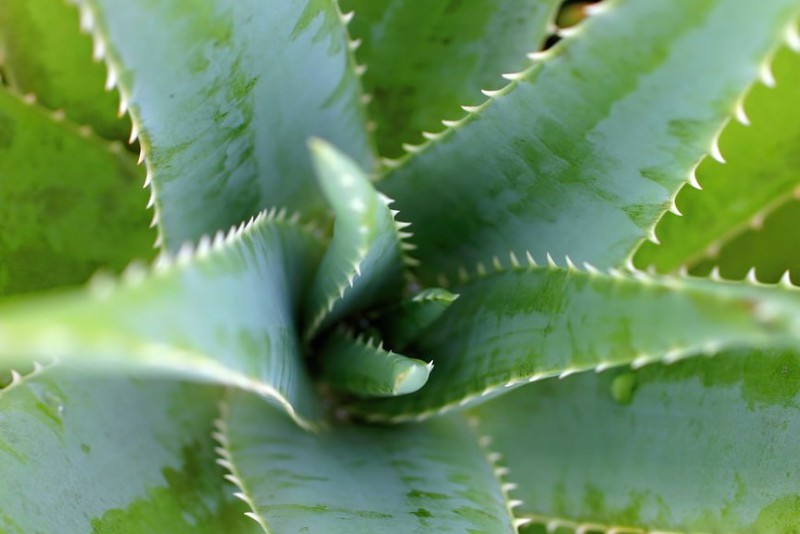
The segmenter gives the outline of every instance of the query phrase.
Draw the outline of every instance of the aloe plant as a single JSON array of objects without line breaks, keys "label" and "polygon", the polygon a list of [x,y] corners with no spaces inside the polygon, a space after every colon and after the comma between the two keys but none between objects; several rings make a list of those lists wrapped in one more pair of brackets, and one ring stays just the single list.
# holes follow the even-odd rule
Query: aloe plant
[{"label": "aloe plant", "polygon": [[0,6],[0,222],[0,532],[489,532],[737,532],[786,533],[800,530],[800,293],[791,279],[800,269],[788,224],[797,219],[800,47],[798,0],[607,0],[593,3],[550,0],[134,0],[5,0]]}]

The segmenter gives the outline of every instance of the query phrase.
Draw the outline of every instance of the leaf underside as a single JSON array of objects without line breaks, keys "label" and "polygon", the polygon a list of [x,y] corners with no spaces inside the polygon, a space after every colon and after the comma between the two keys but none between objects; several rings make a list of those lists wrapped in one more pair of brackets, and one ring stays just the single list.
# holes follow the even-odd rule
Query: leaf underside
[{"label": "leaf underside", "polygon": [[[556,260],[568,255],[576,262],[588,261],[602,268],[623,264],[671,203],[671,198],[686,181],[693,166],[709,151],[717,131],[731,114],[738,97],[756,77],[769,51],[783,38],[786,22],[798,11],[795,0],[772,0],[755,3],[750,0],[657,0],[642,2],[620,0],[608,3],[606,8],[580,25],[575,33],[549,50],[542,61],[428,147],[404,161],[378,185],[387,194],[397,200],[397,208],[420,228],[437,228],[435,232],[418,233],[412,241],[419,246],[420,276],[430,283],[441,273],[452,277],[461,266],[490,261],[493,255],[506,256],[510,250],[521,256],[529,250],[540,263],[549,252]],[[748,27],[747,32],[730,31],[739,27]]]},{"label": "leaf underside", "polygon": [[579,375],[562,381],[550,380],[512,392],[475,410],[481,432],[493,439],[489,448],[503,456],[501,464],[508,469],[507,480],[519,486],[510,494],[523,502],[517,513],[539,521],[558,518],[573,522],[638,527],[649,531],[786,533],[800,528],[800,500],[797,489],[800,465],[795,449],[800,428],[796,412],[800,406],[800,357],[796,351],[737,351],[706,358],[693,359],[667,366],[655,365],[638,370]]}]

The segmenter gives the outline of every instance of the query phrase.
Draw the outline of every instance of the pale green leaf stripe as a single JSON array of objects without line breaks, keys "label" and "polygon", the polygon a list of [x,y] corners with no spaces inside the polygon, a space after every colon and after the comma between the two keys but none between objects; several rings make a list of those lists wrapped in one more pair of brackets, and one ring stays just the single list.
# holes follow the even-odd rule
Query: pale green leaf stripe
[{"label": "pale green leaf stripe", "polygon": [[68,122],[62,116],[25,102],[0,86],[0,233],[0,295],[30,292],[63,285],[83,283],[101,266],[118,272],[134,258],[148,259],[153,256],[152,245],[156,233],[148,228],[149,216],[145,209],[147,194],[141,188],[144,178],[131,156],[118,143],[110,144]]},{"label": "pale green leaf stripe", "polygon": [[431,370],[431,365],[423,361],[385,350],[382,345],[376,346],[372,340],[354,339],[347,333],[340,331],[334,331],[315,352],[321,380],[337,391],[350,393],[359,397],[380,397],[402,395],[419,390],[426,382]]},{"label": "pale green leaf stripe", "polygon": [[519,514],[565,518],[582,523],[595,523],[636,527],[650,531],[779,533],[800,530],[800,458],[797,453],[797,437],[800,433],[800,357],[795,351],[732,352],[709,359],[697,358],[669,366],[655,365],[634,372],[588,373],[561,381],[550,380],[520,389],[478,408],[479,429],[493,438],[491,448],[502,456],[501,463],[509,469],[507,479],[519,486],[510,495],[522,501]]},{"label": "pale green leaf stripe", "polygon": [[106,139],[127,140],[131,121],[118,118],[119,95],[105,91],[106,72],[103,65],[92,61],[92,43],[90,38],[80,32],[78,10],[63,0],[4,0],[0,5],[0,47],[3,51],[2,66],[7,83],[18,92],[35,94],[39,103],[52,110],[63,110],[69,119],[83,125],[89,125]]},{"label": "pale green leaf stripe", "polygon": [[255,533],[259,527],[243,516],[244,509],[221,482],[223,473],[216,465],[211,433],[218,392],[210,388],[163,381],[145,381],[122,377],[93,379],[63,368],[47,368],[22,378],[0,392],[0,531],[6,534],[28,534],[36,532],[57,532],[61,534],[166,532],[175,533]]},{"label": "pale green leaf stripe", "polygon": [[126,0],[78,0],[84,18],[107,57],[111,72],[129,108],[151,172],[165,246],[175,251],[182,243],[236,224],[268,206],[284,206],[315,218],[326,211],[317,187],[305,143],[312,134],[332,140],[366,168],[372,168],[372,152],[367,138],[358,77],[350,61],[345,28],[333,0],[236,0],[133,2]]},{"label": "pale green leaf stripe", "polygon": [[300,299],[321,254],[321,245],[305,231],[291,223],[267,217],[263,213],[254,222],[225,239],[220,233],[213,244],[203,239],[193,257],[189,249],[177,258],[177,265],[157,264],[152,275],[142,270],[130,270],[120,286],[99,279],[86,291],[6,302],[0,309],[0,362],[9,363],[45,358],[68,358],[82,364],[85,371],[114,373],[121,369],[236,386],[256,392],[281,404],[301,425],[310,426],[320,415],[319,401],[302,361],[296,324]]},{"label": "pale green leaf stripe", "polygon": [[716,282],[698,279],[657,278],[617,274],[611,275],[567,269],[529,267],[479,277],[459,290],[460,298],[405,353],[433,361],[435,367],[425,387],[416,393],[392,399],[378,399],[353,404],[351,410],[367,419],[399,421],[424,418],[451,409],[473,404],[523,384],[552,376],[633,363],[637,366],[656,361],[668,361],[730,347],[800,346],[800,292],[797,288]]},{"label": "pale green leaf stripe", "polygon": [[402,153],[401,143],[422,141],[422,131],[437,132],[442,129],[441,120],[459,117],[463,114],[461,105],[478,105],[483,99],[480,90],[495,89],[504,83],[501,74],[520,70],[530,64],[525,54],[539,50],[545,39],[560,0],[473,0],[458,2],[447,0],[410,1],[406,0],[342,0],[343,10],[356,12],[351,27],[352,35],[362,41],[356,55],[368,68],[364,76],[365,89],[371,94],[370,114],[376,125],[376,138],[382,155],[395,157]]},{"label": "pale green leaf stripe", "polygon": [[684,217],[668,215],[657,225],[656,232],[662,244],[645,243],[636,255],[636,264],[644,266],[654,265],[662,273],[685,265],[691,268],[708,255],[715,256],[724,245],[747,230],[752,221],[763,221],[764,215],[786,202],[794,202],[793,193],[800,183],[797,154],[800,143],[800,79],[800,54],[786,47],[777,54],[771,66],[777,85],[773,88],[762,85],[755,86],[741,107],[750,126],[734,121],[726,128],[720,139],[720,151],[726,159],[725,165],[708,159],[698,168],[697,177],[704,190],[685,188],[675,200]]},{"label": "pale green leaf stripe", "polygon": [[235,393],[222,418],[219,438],[228,445],[229,458],[257,518],[275,533],[303,532],[321,534],[439,532],[445,533],[486,532],[501,534],[515,532],[501,487],[471,431],[460,418],[443,418],[420,425],[392,427],[368,427],[339,422],[329,431],[316,435],[304,432],[276,410],[250,395]]},{"label": "pale green leaf stripe", "polygon": [[785,28],[798,10],[797,0],[649,0],[609,0],[569,37],[545,53],[545,58],[492,98],[486,105],[388,174],[379,187],[397,201],[398,209],[419,227],[438,230],[415,235],[423,279],[430,281],[440,272],[452,277],[461,265],[490,260],[494,254],[531,252],[541,262],[547,253],[605,267],[623,264],[669,206],[672,198],[699,160],[711,150],[717,132],[732,113],[738,97],[757,76],[768,52],[783,38]]},{"label": "pale green leaf stripe", "polygon": [[305,312],[305,333],[307,338],[354,313],[400,296],[403,287],[403,269],[404,261],[400,230],[388,205],[392,201],[376,191],[365,174],[355,162],[324,141],[315,138],[309,145],[322,189],[336,216],[334,234],[310,290]]}]

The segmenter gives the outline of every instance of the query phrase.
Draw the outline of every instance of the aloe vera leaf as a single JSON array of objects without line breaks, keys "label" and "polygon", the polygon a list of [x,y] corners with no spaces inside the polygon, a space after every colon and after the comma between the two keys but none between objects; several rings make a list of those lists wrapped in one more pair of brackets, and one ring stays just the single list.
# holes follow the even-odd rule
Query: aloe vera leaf
[{"label": "aloe vera leaf", "polygon": [[[752,224],[759,225],[766,215],[787,203],[795,202],[794,195],[800,181],[798,150],[800,143],[800,108],[796,104],[800,99],[800,54],[787,47],[778,52],[771,66],[776,86],[756,85],[742,104],[739,120],[730,122],[720,138],[720,150],[726,160],[724,164],[708,159],[697,169],[697,177],[704,190],[684,188],[675,201],[683,216],[666,215],[655,229],[661,244],[644,243],[635,259],[638,266],[654,265],[661,272],[674,270],[680,266],[694,267],[708,256],[716,256],[726,244],[747,231]],[[773,252],[780,254],[784,247],[776,247]],[[741,123],[746,119],[749,125]]]},{"label": "aloe vera leaf", "polygon": [[321,245],[309,233],[293,223],[263,214],[249,224],[231,231],[226,239],[220,232],[213,242],[203,239],[195,252],[187,249],[173,261],[158,261],[152,271],[131,268],[120,284],[97,278],[88,290],[6,302],[0,309],[0,362],[14,364],[32,359],[63,358],[81,364],[86,372],[115,373],[125,369],[160,376],[168,376],[229,385],[251,390],[278,403],[301,424],[309,428],[320,415],[320,403],[301,359],[301,351],[295,327],[301,296],[321,256]]},{"label": "aloe vera leaf", "polygon": [[449,306],[457,299],[458,295],[441,288],[428,288],[421,291],[412,298],[402,301],[396,305],[380,311],[378,316],[370,321],[379,330],[381,340],[394,350],[403,350],[419,337],[422,332],[440,317]]},{"label": "aloe vera leaf", "polygon": [[578,263],[588,261],[602,268],[623,265],[665,212],[699,160],[713,149],[715,137],[749,83],[756,79],[767,56],[783,37],[786,26],[798,10],[795,0],[772,0],[756,3],[749,0],[657,0],[645,2],[620,0],[606,3],[568,36],[544,54],[544,58],[452,128],[387,174],[379,188],[397,201],[398,209],[419,227],[439,230],[415,235],[422,279],[430,283],[440,273],[452,278],[460,266],[490,261],[493,255],[530,252],[540,262],[547,252],[558,258],[568,254]]},{"label": "aloe vera leaf", "polygon": [[530,64],[526,54],[538,50],[544,42],[560,1],[554,0],[474,0],[463,2],[448,0],[431,0],[424,2],[401,0],[344,0],[342,4],[344,11],[354,11],[355,16],[350,26],[353,36],[362,42],[355,54],[368,68],[363,77],[366,91],[373,96],[369,109],[376,126],[376,137],[382,155],[394,157],[402,153],[401,145],[408,142],[420,143],[423,131],[436,132],[442,129],[441,120],[462,115],[461,106],[481,103],[483,89],[495,89],[502,84],[501,74],[520,70]]},{"label": "aloe vera leaf", "polygon": [[36,370],[32,375],[17,377],[11,385],[0,390],[0,517],[0,531],[10,534],[40,532],[79,533],[91,532],[138,533],[144,532],[207,533],[255,533],[258,526],[243,516],[243,507],[221,483],[224,472],[216,464],[211,436],[219,391],[210,388],[164,381],[145,381],[122,377],[95,379],[58,366]]},{"label": "aloe vera leaf", "polygon": [[489,448],[503,457],[500,463],[508,469],[507,480],[519,486],[510,495],[524,502],[518,512],[538,521],[559,518],[575,522],[638,527],[645,530],[697,532],[789,532],[800,527],[800,493],[796,482],[800,476],[800,462],[795,452],[799,430],[797,412],[800,402],[800,358],[796,351],[775,350],[760,352],[737,351],[706,358],[697,358],[667,366],[653,365],[634,372],[585,373],[562,381],[549,380],[520,389],[476,409],[480,431],[492,439]]},{"label": "aloe vera leaf", "polygon": [[153,256],[152,246],[156,233],[148,228],[149,216],[144,208],[148,197],[141,187],[144,177],[129,154],[118,144],[110,144],[36,105],[28,103],[0,86],[0,262],[0,295],[31,292],[62,285],[83,283],[101,266],[118,272],[134,258],[148,259]]},{"label": "aloe vera leaf", "polygon": [[789,274],[790,280],[800,281],[800,250],[796,245],[796,236],[792,229],[800,227],[800,203],[793,198],[765,217],[762,226],[757,229],[749,229],[725,244],[714,258],[708,258],[695,264],[691,271],[706,276],[715,269],[723,279],[742,279],[751,275],[764,282],[774,282]]},{"label": "aloe vera leaf", "polygon": [[402,395],[419,390],[426,382],[431,371],[431,365],[423,361],[385,350],[382,346],[376,346],[374,342],[355,339],[345,332],[335,331],[329,335],[316,352],[320,378],[334,390],[348,393],[361,397],[380,397]]},{"label": "aloe vera leaf", "polygon": [[23,94],[34,94],[40,104],[52,110],[63,110],[68,119],[82,125],[89,125],[100,135],[110,140],[127,140],[131,121],[117,117],[119,95],[104,90],[106,71],[103,65],[92,60],[92,43],[90,38],[80,32],[78,10],[63,0],[4,0],[0,6],[0,44],[3,72],[10,87]]},{"label": "aloe vera leaf", "polygon": [[403,533],[414,532],[470,532],[513,533],[512,520],[501,486],[470,428],[459,418],[443,418],[420,425],[393,427],[367,427],[339,422],[329,431],[316,435],[303,432],[277,411],[249,395],[234,394],[220,421],[217,438],[222,444],[239,486],[252,508],[252,514],[269,532],[301,532],[333,534],[359,532]]},{"label": "aloe vera leaf", "polygon": [[326,207],[317,187],[305,144],[309,136],[318,135],[333,141],[366,168],[372,167],[372,151],[366,131],[359,80],[351,60],[346,32],[338,10],[333,0],[213,0],[198,5],[194,0],[170,0],[158,2],[130,2],[126,0],[78,0],[83,20],[101,47],[114,80],[130,113],[149,168],[164,246],[175,251],[185,242],[241,222],[267,207],[282,206],[292,211],[302,209],[310,218],[323,217]]},{"label": "aloe vera leaf", "polygon": [[727,348],[746,347],[797,346],[800,339],[800,292],[797,288],[694,279],[607,274],[549,267],[528,267],[477,277],[459,289],[460,296],[405,354],[431,360],[436,366],[425,387],[416,393],[396,398],[352,402],[350,410],[362,417],[378,421],[400,421],[426,418],[441,412],[475,404],[518,386],[548,377],[633,363],[637,366],[656,361],[670,361]]},{"label": "aloe vera leaf", "polygon": [[401,240],[402,234],[389,206],[391,200],[377,192],[364,173],[355,162],[322,140],[315,139],[309,144],[322,189],[336,215],[334,234],[311,287],[305,313],[306,337],[310,338],[315,333],[354,313],[397,297],[402,293],[404,257]]}]

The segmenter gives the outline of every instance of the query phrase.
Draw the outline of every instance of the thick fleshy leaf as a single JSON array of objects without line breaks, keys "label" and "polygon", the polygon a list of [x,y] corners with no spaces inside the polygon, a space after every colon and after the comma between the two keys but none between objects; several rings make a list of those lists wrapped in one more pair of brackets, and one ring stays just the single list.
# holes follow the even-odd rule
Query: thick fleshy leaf
[{"label": "thick fleshy leaf", "polygon": [[607,531],[612,524],[652,531],[779,533],[800,529],[800,460],[796,452],[800,421],[800,356],[795,352],[770,351],[721,354],[710,359],[693,359],[670,366],[652,365],[635,372],[587,373],[561,381],[550,380],[520,389],[478,408],[479,430],[492,438],[491,449],[502,456],[508,480],[518,486],[510,495],[523,501],[518,513],[529,516],[537,522],[575,528],[584,523],[606,525],[606,529],[584,526],[584,532]]},{"label": "thick fleshy leaf", "polygon": [[402,350],[418,338],[433,322],[437,320],[452,303],[457,299],[458,295],[440,288],[429,288],[421,291],[413,297],[385,310],[381,310],[376,318],[370,321],[378,329],[381,340],[394,350]]},{"label": "thick fleshy leaf", "polygon": [[70,358],[84,365],[86,371],[117,371],[123,369],[231,385],[251,390],[280,403],[300,424],[307,426],[320,415],[319,401],[302,362],[296,325],[301,297],[321,254],[321,245],[307,232],[290,222],[260,214],[254,221],[225,238],[219,233],[213,244],[203,239],[197,251],[186,250],[174,264],[159,262],[149,276],[144,269],[129,271],[117,288],[112,281],[95,280],[86,291],[6,302],[0,310],[0,361],[8,363],[35,358]]},{"label": "thick fleshy leaf", "polygon": [[351,25],[352,34],[362,42],[357,52],[358,59],[368,67],[364,77],[365,88],[373,97],[370,107],[371,117],[376,123],[376,139],[382,154],[392,157],[402,152],[401,143],[422,141],[421,133],[441,130],[441,120],[456,117],[463,113],[461,106],[481,103],[483,89],[494,89],[502,84],[501,74],[520,70],[529,64],[526,54],[539,50],[544,41],[560,0],[473,0],[458,2],[450,0],[429,0],[424,2],[401,0],[343,0],[341,5],[345,11],[355,11],[355,17]]},{"label": "thick fleshy leaf", "polygon": [[795,229],[800,227],[800,202],[793,198],[766,216],[762,226],[756,229],[749,229],[727,243],[720,249],[716,257],[699,262],[694,265],[691,272],[706,276],[715,269],[723,279],[742,279],[748,276],[753,276],[763,282],[774,282],[785,276],[788,271],[791,280],[800,282],[800,249],[797,245]]},{"label": "thick fleshy leaf", "polygon": [[150,216],[145,209],[147,195],[141,188],[144,178],[131,156],[118,144],[110,144],[35,105],[29,104],[0,86],[0,245],[0,295],[29,292],[62,285],[83,283],[100,267],[119,271],[134,258],[151,258],[155,232],[148,228]]},{"label": "thick fleshy leaf", "polygon": [[344,317],[399,296],[402,292],[404,259],[399,226],[388,206],[391,201],[376,191],[366,176],[356,163],[325,142],[315,138],[310,145],[322,189],[336,215],[333,239],[325,254],[310,291],[305,313],[306,337],[310,338],[316,331],[325,329]]},{"label": "thick fleshy leaf", "polygon": [[219,392],[210,388],[167,382],[151,382],[119,377],[95,381],[67,369],[47,368],[16,380],[0,392],[0,531],[9,534],[26,534],[36,532],[82,533],[203,532],[255,533],[259,528],[241,514],[245,511],[224,486],[222,470],[216,466],[211,431]]},{"label": "thick fleshy leaf", "polygon": [[[793,202],[800,179],[798,152],[800,145],[800,62],[800,54],[787,48],[779,52],[771,66],[777,87],[758,85],[751,92],[740,108],[745,115],[728,125],[720,139],[720,148],[727,161],[723,164],[708,159],[698,168],[697,177],[703,190],[684,188],[675,200],[684,217],[666,216],[655,229],[661,244],[645,243],[636,255],[636,264],[643,266],[654,265],[661,273],[683,266],[692,267],[708,256],[716,256],[725,244],[748,230],[751,225],[760,225],[767,214],[788,202]],[[741,124],[746,119],[750,125]]]},{"label": "thick fleshy leaf", "polygon": [[437,228],[437,232],[421,232],[411,241],[419,246],[420,275],[430,282],[440,273],[453,277],[460,266],[490,261],[493,255],[530,252],[541,262],[546,253],[604,267],[624,264],[664,212],[699,160],[713,148],[716,134],[735,107],[736,100],[756,77],[770,50],[779,43],[798,8],[796,0],[705,0],[653,0],[645,2],[622,0],[606,3],[566,38],[545,53],[541,62],[528,69],[476,110],[388,174],[379,187],[397,201],[398,209],[420,228]]},{"label": "thick fleshy leaf", "polygon": [[419,532],[488,532],[500,534],[514,532],[503,489],[471,430],[461,418],[445,418],[419,425],[393,427],[364,427],[341,422],[329,431],[316,435],[306,433],[271,407],[248,395],[235,394],[220,420],[218,437],[228,463],[256,518],[271,532],[300,532],[334,534],[360,532],[400,533]]},{"label": "thick fleshy leaf", "polygon": [[353,339],[347,332],[335,331],[327,338],[317,352],[317,362],[321,380],[335,390],[352,394],[361,397],[377,397],[403,395],[419,390],[427,381],[432,365],[423,361],[385,350],[382,346],[376,346],[371,340]]},{"label": "thick fleshy leaf", "polygon": [[558,375],[633,363],[637,366],[654,361],[669,361],[731,347],[800,346],[800,292],[797,288],[720,282],[698,279],[657,278],[640,275],[604,274],[565,269],[531,267],[482,276],[459,289],[460,298],[426,331],[406,354],[434,361],[436,367],[425,387],[416,393],[396,398],[354,402],[351,410],[367,419],[399,421],[423,418],[455,408],[477,403],[526,383]]},{"label": "thick fleshy leaf", "polygon": [[276,206],[303,210],[310,218],[326,211],[304,143],[313,134],[333,141],[366,168],[372,167],[372,153],[367,137],[359,81],[349,51],[346,30],[333,0],[211,0],[198,5],[194,0],[170,0],[155,2],[131,2],[127,0],[78,0],[85,25],[91,29],[133,118],[135,135],[139,135],[151,176],[164,244],[174,251],[185,241],[232,226],[266,208]]},{"label": "thick fleshy leaf", "polygon": [[117,117],[119,95],[104,90],[106,71],[103,65],[92,61],[92,43],[90,37],[80,32],[78,10],[63,0],[4,0],[0,5],[0,46],[3,50],[2,65],[7,83],[19,93],[36,95],[38,103],[52,110],[63,110],[67,118],[81,125],[89,125],[107,139],[126,140],[130,129],[130,120]]}]

